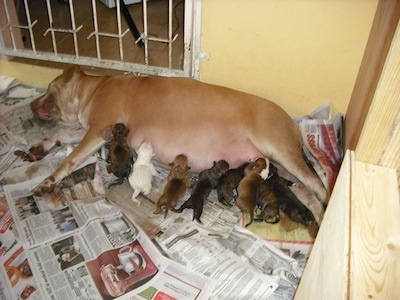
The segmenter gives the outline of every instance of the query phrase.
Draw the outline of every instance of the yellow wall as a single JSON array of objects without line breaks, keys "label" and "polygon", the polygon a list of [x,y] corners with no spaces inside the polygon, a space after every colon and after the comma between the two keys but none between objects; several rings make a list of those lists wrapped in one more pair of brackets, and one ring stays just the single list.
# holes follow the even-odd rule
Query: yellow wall
[{"label": "yellow wall", "polygon": [[27,64],[21,63],[11,62],[6,59],[0,59],[0,75],[9,76],[15,78],[20,82],[37,87],[43,88],[47,88],[49,83],[56,77],[62,73],[61,69],[50,68]]},{"label": "yellow wall", "polygon": [[200,80],[231,87],[258,95],[272,100],[280,105],[293,115],[301,115],[309,113],[324,102],[330,102],[334,113],[339,112],[345,113],[350,99],[377,5],[378,0],[246,0],[203,0],[202,12],[201,51],[209,54],[209,59],[201,61]]}]

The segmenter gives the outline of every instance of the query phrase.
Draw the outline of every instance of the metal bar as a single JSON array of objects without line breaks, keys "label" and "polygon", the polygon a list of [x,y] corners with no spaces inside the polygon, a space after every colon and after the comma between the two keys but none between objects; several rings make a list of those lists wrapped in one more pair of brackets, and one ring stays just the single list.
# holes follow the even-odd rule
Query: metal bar
[{"label": "metal bar", "polygon": [[10,33],[12,43],[14,51],[15,49],[16,51],[16,44],[13,30],[13,26],[11,24],[11,20],[8,8],[7,1],[5,0],[3,0],[7,20],[7,24],[2,30],[2,31],[6,28],[8,28]]},{"label": "metal bar", "polygon": [[[77,39],[77,33],[76,35],[77,30],[75,22],[75,17],[74,12],[73,1],[71,0],[69,0],[70,16],[71,18],[72,30],[74,45],[75,54],[78,58],[79,56],[78,44]],[[82,25],[81,25],[78,30],[84,26]]]},{"label": "metal bar", "polygon": [[95,35],[95,37],[96,51],[97,57],[100,61],[101,59],[100,46],[99,41],[98,30],[97,11],[97,7],[96,0],[92,0],[92,7],[94,23],[94,32],[93,32],[86,38],[89,39],[90,39],[92,35]]},{"label": "metal bar", "polygon": [[24,3],[26,14],[28,24],[28,28],[30,36],[32,48],[33,52],[36,53],[36,48],[34,36],[33,31],[33,27],[37,22],[37,20],[36,20],[32,23],[31,19],[30,12],[27,0],[24,0]]},{"label": "metal bar", "polygon": [[123,0],[118,0],[117,2],[116,0],[116,4],[117,10],[116,8],[117,14],[117,18],[118,36],[118,42],[120,54],[120,59],[122,62],[124,57],[123,54],[123,48],[121,30],[121,17],[120,8],[121,4],[126,7]]},{"label": "metal bar", "polygon": [[149,64],[148,57],[148,28],[147,9],[147,0],[143,0],[143,23],[144,29],[143,33],[141,37],[142,41],[144,41],[144,45],[145,51],[144,50],[145,60],[145,65],[147,65]]},{"label": "metal bar", "polygon": [[53,47],[53,51],[56,56],[57,54],[57,48],[55,36],[55,32],[53,29],[53,20],[51,6],[50,0],[46,0],[48,13],[49,23],[49,28],[45,31],[44,35],[45,37],[50,30],[52,41]]},{"label": "metal bar", "polygon": [[172,0],[169,0],[169,6],[168,10],[169,14],[168,23],[168,63],[169,69],[172,69],[172,42],[173,44],[172,35],[172,13],[173,9],[172,4]]}]

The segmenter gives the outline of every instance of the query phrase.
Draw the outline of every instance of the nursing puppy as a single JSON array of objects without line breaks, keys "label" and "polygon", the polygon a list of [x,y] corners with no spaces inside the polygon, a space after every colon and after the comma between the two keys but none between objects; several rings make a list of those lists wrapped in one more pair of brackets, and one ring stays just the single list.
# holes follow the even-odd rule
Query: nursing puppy
[{"label": "nursing puppy", "polygon": [[264,221],[268,223],[274,223],[272,224],[278,223],[280,219],[279,206],[278,198],[277,197],[268,183],[265,180],[259,187],[257,191],[257,195],[256,202],[257,207],[260,212],[254,219],[254,221]]},{"label": "nursing puppy", "polygon": [[[301,223],[307,226],[309,226],[316,221],[315,220],[311,212],[301,203],[293,192],[291,186],[295,184],[278,175],[277,168],[271,163],[269,167],[270,171],[270,176],[266,182],[269,184],[272,190],[277,197],[279,203],[279,207],[292,221]],[[303,193],[307,192],[304,189]]]},{"label": "nursing puppy", "polygon": [[185,194],[186,190],[191,184],[190,177],[188,171],[190,168],[188,165],[188,160],[186,156],[182,154],[176,156],[173,162],[169,163],[170,169],[168,176],[168,181],[164,188],[163,193],[159,198],[156,204],[156,209],[155,214],[159,214],[161,211],[161,207],[165,205],[164,212],[164,217],[165,219],[170,209],[175,207],[179,199]]},{"label": "nursing puppy", "polygon": [[244,170],[249,163],[247,162],[236,168],[230,169],[219,177],[218,182],[216,188],[219,202],[220,202],[226,205],[231,205],[232,201],[236,200],[237,192],[237,188],[240,182],[244,176]]},{"label": "nursing puppy", "polygon": [[180,214],[184,209],[189,208],[193,208],[193,219],[202,224],[200,218],[202,214],[205,201],[211,192],[217,185],[219,177],[229,169],[229,164],[225,160],[221,160],[213,163],[213,167],[200,172],[198,180],[194,187],[190,197],[177,209],[173,209],[171,210]]},{"label": "nursing puppy", "polygon": [[268,176],[269,162],[267,159],[261,157],[256,159],[254,163],[250,163],[245,169],[245,175],[238,185],[238,197],[235,204],[243,213],[248,212],[250,216],[250,222],[245,225],[245,227],[249,226],[253,222],[254,216],[254,212],[256,207],[257,195],[258,190],[260,186]]},{"label": "nursing puppy", "polygon": [[127,140],[127,137],[129,133],[129,129],[125,125],[121,123],[116,123],[112,129],[112,138],[107,160],[108,164],[106,167],[108,173],[113,173],[117,177],[118,177],[117,181],[109,185],[111,186],[115,184],[120,184],[128,177],[132,170],[133,158],[131,150]]},{"label": "nursing puppy", "polygon": [[137,199],[137,197],[141,192],[145,195],[149,194],[151,190],[152,186],[152,176],[157,174],[154,166],[151,161],[154,155],[153,148],[149,142],[142,143],[137,152],[137,157],[136,161],[133,166],[133,171],[129,176],[128,180],[133,190],[132,201],[140,206],[140,200]]}]

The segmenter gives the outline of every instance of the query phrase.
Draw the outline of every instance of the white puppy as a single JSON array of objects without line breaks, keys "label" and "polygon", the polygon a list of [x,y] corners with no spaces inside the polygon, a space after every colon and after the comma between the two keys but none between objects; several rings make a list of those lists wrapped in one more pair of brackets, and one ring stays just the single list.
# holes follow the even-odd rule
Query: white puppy
[{"label": "white puppy", "polygon": [[130,174],[128,179],[131,186],[134,191],[132,195],[132,201],[140,206],[140,200],[136,199],[139,194],[142,193],[146,195],[151,191],[152,185],[152,176],[156,175],[156,171],[151,161],[153,156],[154,156],[153,149],[150,143],[144,141],[140,146],[137,152],[138,156],[136,162],[134,163],[132,173]]}]

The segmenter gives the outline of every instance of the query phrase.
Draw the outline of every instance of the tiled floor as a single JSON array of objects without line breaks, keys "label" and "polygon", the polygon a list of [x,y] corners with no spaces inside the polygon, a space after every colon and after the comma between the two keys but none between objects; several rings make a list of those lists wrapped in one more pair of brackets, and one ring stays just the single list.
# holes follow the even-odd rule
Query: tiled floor
[{"label": "tiled floor", "polygon": [[[95,37],[87,38],[94,29],[92,6],[92,0],[74,0],[73,4],[75,13],[76,27],[83,26],[77,34],[79,57],[97,57]],[[53,47],[50,32],[43,36],[49,25],[46,2],[45,0],[33,0],[28,2],[32,22],[38,20],[34,27],[34,38],[37,52],[53,51]],[[160,38],[168,38],[168,0],[151,0],[147,2],[148,8],[148,31],[149,35]],[[175,0],[173,4],[173,30],[177,31],[178,37],[173,44],[172,59],[172,68],[180,69],[180,58],[183,52],[183,28],[184,0]],[[118,33],[116,8],[110,8],[98,0],[96,4],[99,31],[116,34]],[[127,32],[123,39],[123,61],[134,63],[144,64],[144,47],[139,47],[135,42],[135,38],[131,32]],[[61,0],[51,0],[53,19],[53,27],[71,29],[70,8]],[[163,67],[168,67],[168,43],[149,42],[149,65]],[[102,59],[116,60],[121,61],[117,38],[100,37],[100,54]],[[56,32],[56,45],[58,53],[75,55],[73,37],[71,33]],[[126,5],[140,33],[143,33],[143,14],[142,3]],[[19,1],[18,12],[20,23],[25,25],[27,21],[23,1]],[[32,49],[32,43],[28,30],[22,30],[25,48]],[[122,13],[121,13],[122,33],[129,27]],[[35,64],[42,64],[40,61]]]}]

